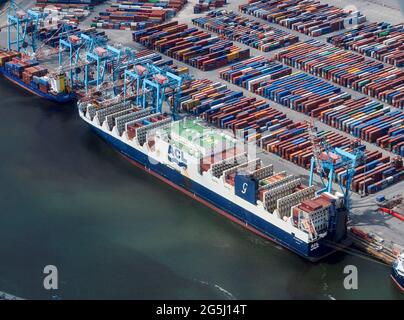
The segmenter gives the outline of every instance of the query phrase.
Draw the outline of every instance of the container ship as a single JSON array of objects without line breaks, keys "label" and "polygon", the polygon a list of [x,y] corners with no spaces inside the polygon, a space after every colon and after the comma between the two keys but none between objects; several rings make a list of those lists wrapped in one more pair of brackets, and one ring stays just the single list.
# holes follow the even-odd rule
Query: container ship
[{"label": "container ship", "polygon": [[397,259],[393,264],[391,274],[391,276],[393,280],[400,290],[404,293],[404,253],[401,253]]},{"label": "container ship", "polygon": [[64,73],[56,74],[52,74],[45,68],[39,65],[38,61],[23,58],[19,52],[0,50],[0,73],[7,79],[26,90],[38,96],[57,103],[66,103],[72,101],[76,97],[74,92],[70,92],[66,85]]},{"label": "container ship", "polygon": [[347,211],[342,193],[324,193],[316,195],[314,187],[308,187],[303,184],[301,179],[286,172],[274,172],[273,165],[264,165],[262,159],[249,155],[252,152],[245,152],[245,144],[226,131],[210,127],[203,119],[187,117],[175,121],[167,114],[154,112],[152,108],[140,108],[130,101],[126,101],[107,106],[94,102],[79,101],[78,110],[80,117],[103,139],[135,165],[249,230],[286,248],[312,261],[317,261],[335,251],[335,243],[343,240],[346,236]]}]

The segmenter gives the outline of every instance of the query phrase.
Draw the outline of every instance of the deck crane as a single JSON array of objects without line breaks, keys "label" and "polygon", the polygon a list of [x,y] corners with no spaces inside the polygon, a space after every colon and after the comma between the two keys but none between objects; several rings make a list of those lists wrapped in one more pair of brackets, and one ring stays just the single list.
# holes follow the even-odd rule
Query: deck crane
[{"label": "deck crane", "polygon": [[[350,205],[350,192],[352,180],[355,173],[355,168],[364,161],[365,157],[364,151],[364,147],[358,139],[352,142],[347,151],[339,147],[332,147],[326,140],[319,137],[314,127],[314,122],[312,121],[308,126],[309,135],[312,142],[313,155],[311,159],[309,185],[313,187],[314,174],[316,170],[324,187],[316,192],[318,195],[324,192],[331,192],[332,190],[334,178],[337,178],[337,182],[343,195],[345,206],[349,213]],[[336,170],[343,167],[344,173],[340,175],[341,178],[335,177]]]},{"label": "deck crane", "polygon": [[19,52],[31,46],[33,52],[35,52],[37,48],[38,36],[41,23],[47,14],[31,10],[26,10],[19,6],[14,0],[10,0],[7,17],[7,25],[0,27],[0,29],[7,27],[7,46],[8,50],[15,50]]}]

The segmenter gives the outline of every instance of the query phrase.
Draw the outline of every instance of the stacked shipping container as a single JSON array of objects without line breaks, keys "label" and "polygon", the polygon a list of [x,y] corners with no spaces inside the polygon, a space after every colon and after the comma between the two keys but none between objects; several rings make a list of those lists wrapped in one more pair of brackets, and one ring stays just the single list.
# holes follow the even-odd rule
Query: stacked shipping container
[{"label": "stacked shipping container", "polygon": [[300,32],[314,37],[330,33],[344,29],[348,26],[356,24],[360,24],[366,21],[366,17],[357,11],[351,12],[326,4],[322,4],[318,1],[312,0],[278,0],[268,1],[264,0],[262,1],[257,1],[239,6],[239,10],[244,13],[249,14]]},{"label": "stacked shipping container", "polygon": [[248,49],[243,50],[236,46],[230,41],[224,40],[214,36],[207,32],[198,30],[197,28],[190,28],[185,24],[180,24],[176,21],[133,32],[133,40],[142,44],[147,47],[161,52],[180,61],[182,61],[196,68],[206,71],[211,70],[248,58],[250,53]]},{"label": "stacked shipping container", "polygon": [[338,84],[363,93],[400,108],[404,108],[404,71],[392,66],[386,66],[381,62],[372,61],[359,55],[321,42],[316,40],[310,40],[305,42],[300,42],[280,51],[276,56],[277,59],[291,66],[332,81]]},{"label": "stacked shipping container", "polygon": [[226,4],[227,4],[227,1],[225,0],[199,0],[194,6],[194,13],[197,14],[207,11],[222,7]]},{"label": "stacked shipping container", "polygon": [[219,34],[227,39],[240,42],[247,45],[262,51],[266,52],[291,45],[299,41],[298,37],[278,29],[272,27],[267,24],[261,23],[241,16],[236,13],[223,10],[209,12],[206,17],[196,18],[192,20],[194,24],[200,27]]},{"label": "stacked shipping container", "polygon": [[[306,123],[292,121],[281,112],[271,108],[267,102],[253,98],[244,97],[242,93],[230,90],[223,84],[204,79],[193,81],[183,89],[180,100],[181,109],[201,117],[218,127],[231,130],[238,135],[250,141],[255,141],[264,149],[307,169],[310,165],[310,161],[312,156],[311,141],[308,135]],[[356,168],[356,172],[353,182],[353,190],[357,192],[364,191],[368,193],[373,193],[404,178],[402,163],[396,161],[390,162],[390,157],[384,157],[380,151],[365,151],[366,155],[365,163]],[[353,141],[334,132],[321,130],[318,134],[320,138],[325,138],[332,147],[341,147],[350,152]],[[344,169],[337,169],[335,178],[345,179]]]},{"label": "stacked shipping container", "polygon": [[46,75],[48,74],[48,70],[38,65],[38,62],[34,60],[28,60],[22,59],[18,56],[10,57],[7,52],[2,53],[5,58],[3,65],[4,70],[9,74],[19,79],[28,85],[39,90],[44,93],[48,93],[51,88],[50,79]]},{"label": "stacked shipping container", "polygon": [[71,36],[79,36],[82,34],[88,35],[93,37],[99,41],[107,41],[108,37],[106,36],[105,32],[99,32],[94,28],[90,28],[82,29],[72,26],[67,30],[56,34],[56,30],[54,28],[50,29],[45,28],[41,29],[39,35],[39,39],[48,46],[54,47],[58,47],[60,39],[65,39]]},{"label": "stacked shipping container", "polygon": [[99,16],[94,18],[93,21],[92,26],[99,28],[109,29],[132,30],[141,30],[161,23],[175,16],[183,7],[186,4],[187,0],[159,0],[158,2],[118,0],[118,3],[114,4],[104,12],[100,12]]},{"label": "stacked shipping container", "polygon": [[[156,66],[162,68],[169,67],[171,72],[175,74],[182,74],[188,72],[188,68],[184,67],[181,68],[174,64],[174,61],[165,59],[159,54],[151,50],[147,49],[136,51],[135,55],[136,59],[136,63],[141,64],[151,63]],[[110,74],[115,66],[111,64],[107,64],[107,69]],[[123,80],[123,76],[125,68],[121,68],[118,78]],[[128,65],[129,69],[136,64],[134,63]]]},{"label": "stacked shipping container", "polygon": [[36,0],[37,4],[56,4],[65,5],[84,6],[92,6],[100,4],[106,0]]},{"label": "stacked shipping container", "polygon": [[328,42],[342,48],[349,50],[353,50],[362,54],[379,60],[398,67],[404,67],[404,24],[392,25],[388,23],[380,22],[382,23],[372,23],[368,25],[362,25],[345,33],[328,38]]},{"label": "stacked shipping container", "polygon": [[404,156],[404,113],[400,111],[393,111],[379,102],[364,98],[356,100],[352,99],[350,95],[339,88],[327,82],[302,72],[293,73],[291,68],[262,57],[254,57],[241,63],[237,63],[221,71],[220,75],[223,79],[292,109],[318,118],[329,125],[354,136],[378,145],[388,150]]},{"label": "stacked shipping container", "polygon": [[90,15],[90,7],[84,5],[82,6],[74,4],[51,4],[43,3],[41,4],[37,4],[35,8],[34,6],[31,10],[47,14],[46,20],[50,25],[54,25],[64,23],[69,25],[73,25],[77,26],[80,21],[84,19]]}]

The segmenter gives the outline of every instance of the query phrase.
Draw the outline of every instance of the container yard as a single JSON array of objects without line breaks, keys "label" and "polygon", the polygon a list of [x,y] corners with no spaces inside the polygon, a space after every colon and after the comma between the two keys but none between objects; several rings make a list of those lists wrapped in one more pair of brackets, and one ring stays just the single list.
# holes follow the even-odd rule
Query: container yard
[{"label": "container yard", "polygon": [[[26,5],[48,16],[49,26],[42,25],[38,37],[40,50],[33,54],[2,50],[0,54],[0,71],[8,79],[30,92],[57,103],[79,98],[79,116],[106,142],[149,173],[253,232],[313,261],[328,255],[329,248],[324,250],[322,239],[341,240],[341,221],[335,222],[335,210],[347,213],[349,241],[343,241],[338,250],[342,250],[352,241],[355,247],[390,265],[404,246],[403,214],[398,206],[388,206],[389,200],[399,198],[404,184],[404,112],[402,44],[403,24],[371,21],[376,13],[334,6],[333,1],[289,0],[236,2],[195,0],[137,1],[40,1]],[[241,142],[241,146],[212,151],[223,139],[230,143]],[[256,157],[247,158],[242,148],[254,148]],[[153,154],[159,165],[139,153]],[[255,189],[253,193],[243,191],[245,184]],[[291,234],[292,238],[278,230],[272,230],[273,225]],[[293,237],[300,237],[304,245],[294,243]],[[6,29],[0,23],[2,42]],[[58,52],[63,41],[69,44],[62,51]],[[28,41],[22,45],[23,51],[31,45]],[[317,240],[321,253],[316,254]],[[347,186],[351,193],[339,189]]]},{"label": "container yard", "polygon": [[[95,38],[100,42],[107,42],[108,38],[104,31],[99,31],[95,28],[91,28],[93,27],[83,29],[76,27],[70,25],[56,34],[55,33],[61,25],[59,24],[53,28],[49,29],[50,28],[45,28],[40,31],[39,35],[39,39],[47,46],[54,48],[59,48],[60,40],[69,37],[73,39],[83,34],[90,37]],[[42,55],[37,53],[36,56],[37,57]]]},{"label": "container yard", "polygon": [[211,11],[206,17],[196,18],[192,20],[194,24],[202,28],[218,34],[230,40],[237,41],[264,52],[267,52],[291,45],[299,41],[299,37],[290,34],[281,30],[272,27],[266,24],[255,21],[241,16],[234,12],[230,12],[223,10]]},{"label": "container yard", "polygon": [[41,5],[39,4],[35,7],[31,9],[34,11],[40,13],[45,13],[50,17],[49,22],[50,24],[55,25],[59,23],[65,23],[71,25],[77,26],[79,23],[90,15],[90,9],[86,7],[81,8],[60,6],[61,5]]},{"label": "container yard", "polygon": [[353,25],[364,23],[367,17],[358,11],[349,11],[315,1],[308,1],[296,0],[292,1],[286,0],[279,1],[252,1],[248,4],[243,4],[239,6],[239,10],[244,13],[263,19],[272,23],[276,23],[293,30],[315,37],[331,33],[348,28]]},{"label": "container yard", "polygon": [[154,2],[144,2],[123,0],[119,0],[104,11],[99,12],[99,16],[92,19],[92,26],[94,27],[106,29],[131,30],[141,30],[164,22],[169,19],[173,18],[183,7],[188,2],[185,0],[173,0]]},{"label": "container yard", "polygon": [[366,56],[374,58],[397,67],[404,67],[404,24],[392,25],[388,23],[381,22],[379,23],[373,23],[366,25],[362,25],[345,33],[328,38],[328,42],[336,46],[349,50],[353,50]]},{"label": "container yard", "polygon": [[392,105],[398,108],[404,108],[404,91],[403,86],[404,76],[404,72],[398,68],[391,66],[387,66],[382,63],[367,59],[361,55],[325,44],[317,40],[311,40],[293,45],[277,53],[276,57],[279,61],[312,74],[332,81],[342,86],[358,91]]},{"label": "container yard", "polygon": [[238,46],[234,45],[232,41],[223,40],[216,36],[212,36],[210,33],[189,27],[185,24],[179,24],[176,20],[165,24],[133,32],[133,40],[147,47],[160,52],[179,61],[183,61],[187,64],[203,71],[210,71],[247,58],[250,56],[250,49],[242,49]]},{"label": "container yard", "polygon": [[197,14],[212,10],[223,7],[223,6],[227,4],[227,0],[199,0],[199,2],[195,4],[193,9],[195,14]]},{"label": "container yard", "polygon": [[398,155],[403,156],[403,119],[404,115],[401,111],[393,110],[379,102],[366,98],[352,99],[350,95],[339,88],[322,80],[301,72],[293,72],[291,68],[265,58],[258,56],[219,71],[221,78],[278,103],[284,106],[317,118],[329,125],[340,130],[348,133],[355,137],[375,144]]}]

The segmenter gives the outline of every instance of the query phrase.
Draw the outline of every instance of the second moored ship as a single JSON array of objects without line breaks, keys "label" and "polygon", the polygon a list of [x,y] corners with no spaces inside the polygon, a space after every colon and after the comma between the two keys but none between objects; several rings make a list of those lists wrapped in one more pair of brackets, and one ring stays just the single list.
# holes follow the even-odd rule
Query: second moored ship
[{"label": "second moored ship", "polygon": [[66,85],[65,74],[52,74],[45,68],[39,65],[37,61],[22,58],[20,53],[12,51],[0,50],[0,72],[5,78],[24,89],[40,97],[56,103],[68,103],[76,98],[75,92],[70,92],[68,87]]}]

